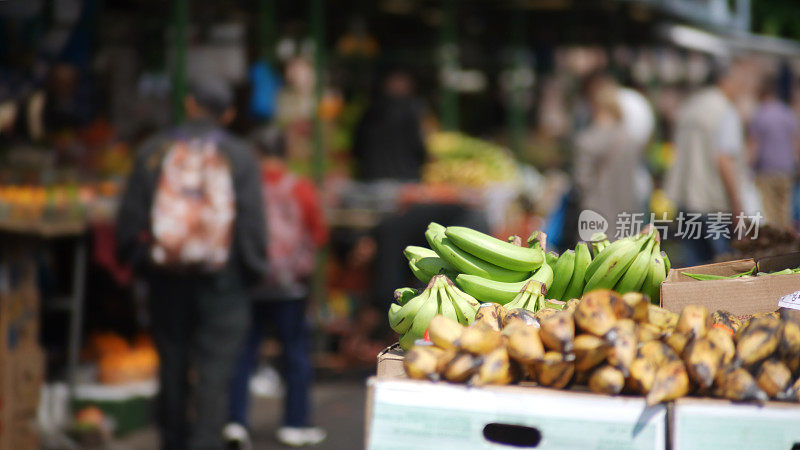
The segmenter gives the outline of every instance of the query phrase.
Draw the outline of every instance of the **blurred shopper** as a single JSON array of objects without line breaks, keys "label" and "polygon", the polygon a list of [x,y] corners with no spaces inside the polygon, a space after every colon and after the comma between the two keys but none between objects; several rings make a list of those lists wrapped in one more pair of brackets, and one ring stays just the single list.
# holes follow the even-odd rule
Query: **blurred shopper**
[{"label": "blurred shopper", "polygon": [[283,426],[277,431],[277,439],[285,445],[296,446],[317,444],[326,438],[325,430],[310,426],[310,389],[313,375],[309,351],[310,340],[306,312],[306,306],[310,290],[310,280],[314,267],[316,250],[327,242],[328,234],[315,186],[311,180],[292,176],[286,165],[286,140],[277,128],[268,128],[256,134],[255,143],[261,154],[261,173],[267,221],[270,272],[267,281],[256,288],[252,315],[253,321],[232,381],[229,422],[223,433],[231,448],[249,448],[248,420],[249,382],[258,362],[258,351],[268,324],[274,326],[282,346],[286,385]]},{"label": "blurred shopper", "polygon": [[398,180],[411,181],[420,179],[421,167],[425,160],[426,151],[423,140],[421,124],[422,118],[422,109],[414,94],[414,83],[406,72],[396,71],[390,73],[383,82],[380,92],[366,111],[356,131],[353,153],[359,166],[361,178],[368,181],[383,180]]},{"label": "blurred shopper", "polygon": [[769,79],[762,88],[760,105],[749,125],[749,160],[755,172],[755,181],[761,196],[767,223],[783,229],[791,227],[791,205],[793,184],[797,174],[797,164],[800,153],[800,130],[797,116],[791,108],[779,99],[777,82]]},{"label": "blurred shopper", "polygon": [[574,171],[575,183],[580,191],[581,208],[593,210],[605,218],[612,229],[622,213],[632,214],[641,212],[642,204],[637,193],[635,173],[640,163],[640,153],[626,132],[619,102],[619,94],[615,83],[604,82],[591,90],[590,101],[592,116],[590,125],[577,135],[576,139]]},{"label": "blurred shopper", "polygon": [[655,126],[655,115],[651,105],[647,98],[637,90],[621,86],[618,90],[618,100],[622,116],[622,121],[631,144],[638,154],[638,163],[634,174],[636,182],[635,189],[639,203],[642,208],[649,203],[653,187],[652,179],[648,170],[644,163],[644,157],[647,146],[652,136]]},{"label": "blurred shopper", "polygon": [[259,278],[266,272],[266,248],[262,194],[256,162],[249,147],[224,131],[223,127],[233,119],[232,92],[228,85],[218,79],[193,82],[185,102],[186,122],[176,128],[164,131],[145,142],[140,150],[121,203],[117,221],[117,236],[121,260],[131,262],[148,283],[151,326],[160,359],[160,389],[157,410],[163,449],[214,449],[222,447],[221,432],[226,420],[229,384],[238,352],[246,333],[250,313],[246,284]]},{"label": "blurred shopper", "polygon": [[693,236],[683,236],[685,265],[693,265],[712,260],[729,249],[729,238],[720,233],[709,233],[709,213],[732,213],[732,220],[746,210],[749,214],[758,209],[752,186],[745,165],[745,149],[742,120],[734,104],[743,94],[748,82],[748,73],[742,61],[722,70],[715,85],[702,90],[689,97],[681,107],[678,113],[674,139],[676,155],[674,164],[666,175],[665,192],[678,209],[686,218],[700,213],[700,230]]}]

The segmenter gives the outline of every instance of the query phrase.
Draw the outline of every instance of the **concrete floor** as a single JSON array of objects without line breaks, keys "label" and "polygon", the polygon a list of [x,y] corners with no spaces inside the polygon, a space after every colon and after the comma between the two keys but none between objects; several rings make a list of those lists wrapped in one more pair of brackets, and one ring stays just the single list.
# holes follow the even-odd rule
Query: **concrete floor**
[{"label": "concrete floor", "polygon": [[[364,378],[343,380],[318,382],[313,389],[314,415],[315,424],[325,429],[328,434],[327,440],[318,446],[312,448],[322,450],[346,450],[363,448],[364,430],[364,417],[366,386]],[[253,402],[252,417],[252,435],[255,450],[286,449],[274,440],[274,432],[280,424],[282,408],[282,399],[257,399]],[[153,450],[158,448],[158,435],[153,427],[129,435],[113,443],[111,448],[115,450]]]}]

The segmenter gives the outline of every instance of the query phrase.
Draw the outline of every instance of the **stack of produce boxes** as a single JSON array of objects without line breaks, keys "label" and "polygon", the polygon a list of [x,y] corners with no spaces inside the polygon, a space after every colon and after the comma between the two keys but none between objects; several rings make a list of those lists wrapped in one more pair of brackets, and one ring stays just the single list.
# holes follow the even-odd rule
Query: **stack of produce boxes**
[{"label": "stack of produce boxes", "polygon": [[0,449],[20,449],[39,448],[38,439],[35,428],[36,415],[41,388],[44,381],[45,363],[44,353],[38,343],[39,329],[39,298],[35,274],[35,267],[32,259],[23,253],[17,253],[6,248],[0,255]]}]

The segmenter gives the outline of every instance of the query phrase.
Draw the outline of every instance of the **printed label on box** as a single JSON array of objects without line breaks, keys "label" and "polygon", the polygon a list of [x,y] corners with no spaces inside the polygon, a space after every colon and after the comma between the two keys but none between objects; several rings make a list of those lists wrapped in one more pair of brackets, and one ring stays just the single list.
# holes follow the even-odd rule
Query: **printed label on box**
[{"label": "printed label on box", "polygon": [[778,302],[778,307],[800,310],[800,290],[785,296],[781,297]]}]

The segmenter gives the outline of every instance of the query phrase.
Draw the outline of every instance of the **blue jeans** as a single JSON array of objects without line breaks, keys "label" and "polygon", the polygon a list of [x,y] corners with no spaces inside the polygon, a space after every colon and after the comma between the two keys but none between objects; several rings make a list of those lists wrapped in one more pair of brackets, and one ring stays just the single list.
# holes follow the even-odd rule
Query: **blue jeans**
[{"label": "blue jeans", "polygon": [[285,368],[286,393],[284,399],[284,425],[291,427],[304,427],[309,426],[310,399],[309,394],[312,377],[312,369],[309,352],[309,329],[305,314],[305,300],[284,300],[286,301],[258,302],[253,304],[252,324],[246,341],[239,358],[230,388],[229,421],[247,426],[248,407],[250,398],[249,391],[249,380],[257,365],[258,349],[264,337],[268,323],[274,325],[283,348],[282,358]]},{"label": "blue jeans", "polygon": [[[700,220],[701,226],[700,239],[682,239],[680,238],[683,250],[683,267],[688,267],[710,263],[718,256],[730,251],[730,239],[722,236],[715,239],[711,238],[706,238],[709,228],[709,222],[708,218],[705,214]],[[731,236],[734,230],[730,229]]]}]

